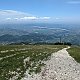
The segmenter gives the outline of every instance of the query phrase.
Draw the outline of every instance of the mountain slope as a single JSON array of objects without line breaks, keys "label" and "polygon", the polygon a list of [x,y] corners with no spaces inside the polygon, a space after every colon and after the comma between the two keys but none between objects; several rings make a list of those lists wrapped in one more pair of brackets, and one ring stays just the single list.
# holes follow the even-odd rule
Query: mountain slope
[{"label": "mountain slope", "polygon": [[45,65],[46,64],[42,69],[42,71],[38,74],[33,74],[33,76],[28,74],[26,70],[25,77],[21,80],[80,80],[80,64],[75,61],[68,53],[66,50],[68,48],[65,48],[55,53],[53,53],[50,59],[51,60],[44,61]]}]

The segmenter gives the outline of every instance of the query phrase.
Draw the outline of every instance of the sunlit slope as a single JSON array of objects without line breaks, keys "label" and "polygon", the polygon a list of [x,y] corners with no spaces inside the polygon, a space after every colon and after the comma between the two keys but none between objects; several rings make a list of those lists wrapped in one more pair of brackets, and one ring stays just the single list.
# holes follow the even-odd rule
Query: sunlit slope
[{"label": "sunlit slope", "polygon": [[0,80],[8,80],[14,78],[12,79],[16,80],[14,79],[19,80],[23,77],[26,70],[29,70],[29,74],[33,73],[33,72],[37,73],[41,71],[41,66],[44,66],[45,64],[41,62],[48,59],[51,54],[67,46],[61,46],[57,45],[59,46],[49,45],[7,45],[5,46],[0,46]]},{"label": "sunlit slope", "polygon": [[70,55],[71,56],[78,62],[80,63],[80,47],[78,46],[73,46],[69,49],[68,50],[68,51]]}]

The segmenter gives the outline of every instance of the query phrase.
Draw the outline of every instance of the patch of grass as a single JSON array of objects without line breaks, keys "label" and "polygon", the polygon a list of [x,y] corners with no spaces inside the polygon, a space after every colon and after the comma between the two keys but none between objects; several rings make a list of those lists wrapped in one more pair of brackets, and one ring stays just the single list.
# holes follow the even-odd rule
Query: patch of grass
[{"label": "patch of grass", "polygon": [[[23,45],[25,46],[21,45],[8,45],[6,46],[0,46],[0,58],[2,58],[0,61],[0,80],[8,80],[13,77],[17,75],[18,75],[18,78],[15,80],[19,80],[25,75],[23,74],[27,71],[25,70],[29,70],[29,72],[30,74],[34,72],[35,73],[39,73],[41,70],[41,66],[42,66],[46,65],[44,64],[40,61],[47,60],[50,55],[51,57],[51,54],[67,46],[53,45]],[[24,64],[24,60],[29,57],[30,58],[29,60],[25,62],[25,66]],[[7,52],[1,53],[1,51],[5,51],[8,50]],[[11,57],[6,57],[6,56],[10,56]],[[12,55],[14,56],[11,56]]]},{"label": "patch of grass", "polygon": [[70,52],[69,53],[71,57],[72,56],[76,61],[80,63],[80,47],[78,46],[74,46],[72,47],[66,51]]}]

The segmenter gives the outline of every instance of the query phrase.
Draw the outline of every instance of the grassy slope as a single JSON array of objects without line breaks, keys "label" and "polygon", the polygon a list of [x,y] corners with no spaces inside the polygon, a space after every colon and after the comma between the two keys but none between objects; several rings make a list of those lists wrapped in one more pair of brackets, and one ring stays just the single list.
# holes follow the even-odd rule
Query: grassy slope
[{"label": "grassy slope", "polygon": [[[14,76],[18,74],[19,74],[19,76],[17,80],[20,80],[21,77],[23,77],[26,70],[29,69],[29,74],[31,74],[33,72],[37,73],[40,72],[41,68],[41,66],[45,65],[44,64],[40,62],[43,60],[49,59],[47,58],[52,55],[50,54],[54,52],[55,52],[65,47],[66,46],[61,46],[57,45],[59,46],[51,45],[25,45],[27,46],[23,45],[25,46],[21,45],[9,45],[7,46],[0,46],[0,58],[4,58],[0,60],[0,80],[8,80]],[[27,61],[25,67],[24,66],[24,58],[25,60],[28,56],[30,59],[31,60]],[[4,57],[12,55],[14,56],[5,58]],[[15,51],[10,51],[10,50],[14,50]],[[8,52],[3,52],[6,51]]]},{"label": "grassy slope", "polygon": [[72,56],[76,61],[80,63],[80,47],[76,46],[72,46],[71,48],[67,50],[69,52],[70,56]]}]

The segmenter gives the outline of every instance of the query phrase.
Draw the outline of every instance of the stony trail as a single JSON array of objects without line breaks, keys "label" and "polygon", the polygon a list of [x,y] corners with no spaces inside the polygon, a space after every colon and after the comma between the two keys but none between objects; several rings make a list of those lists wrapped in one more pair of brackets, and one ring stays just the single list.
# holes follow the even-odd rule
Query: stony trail
[{"label": "stony trail", "polygon": [[50,59],[44,62],[46,65],[43,67],[42,68],[41,72],[38,74],[29,75],[27,72],[26,70],[25,77],[20,80],[80,80],[80,64],[75,61],[68,53],[66,50],[66,49],[70,48],[68,47],[69,48],[65,48],[57,52],[52,54]]}]

